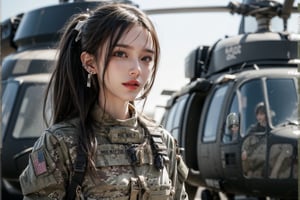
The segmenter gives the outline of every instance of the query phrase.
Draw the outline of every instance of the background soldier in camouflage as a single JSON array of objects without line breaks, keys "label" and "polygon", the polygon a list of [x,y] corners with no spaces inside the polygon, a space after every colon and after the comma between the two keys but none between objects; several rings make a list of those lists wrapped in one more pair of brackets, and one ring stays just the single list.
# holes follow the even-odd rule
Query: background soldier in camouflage
[{"label": "background soldier in camouflage", "polygon": [[[29,160],[29,164],[20,176],[20,180],[24,199],[71,199],[74,180],[78,181],[74,192],[76,199],[100,200],[155,199],[159,200],[168,199],[188,199],[184,186],[184,182],[187,176],[187,169],[180,155],[174,138],[167,132],[145,116],[137,111],[134,104],[134,100],[146,98],[154,82],[160,53],[159,43],[155,29],[148,17],[136,7],[122,4],[107,4],[88,14],[75,15],[65,28],[60,44],[60,49],[57,64],[48,88],[46,98],[52,97],[53,108],[52,125],[42,135],[35,144]],[[82,183],[77,174],[83,174]]]},{"label": "background soldier in camouflage", "polygon": [[226,120],[226,124],[227,130],[226,128],[225,133],[223,137],[223,142],[227,143],[235,141],[238,139],[239,129],[239,118],[237,113],[231,113],[227,116]]},{"label": "background soldier in camouflage", "polygon": [[257,104],[255,108],[255,115],[257,122],[249,127],[249,131],[248,129],[247,134],[249,134],[257,132],[264,132],[266,131],[267,123],[267,117],[266,108],[264,102],[261,102]]},{"label": "background soldier in camouflage", "polygon": [[266,165],[266,135],[262,133],[255,133],[257,134],[248,135],[244,141],[242,145],[242,164],[244,175],[250,178],[263,178],[264,174],[264,170]]}]

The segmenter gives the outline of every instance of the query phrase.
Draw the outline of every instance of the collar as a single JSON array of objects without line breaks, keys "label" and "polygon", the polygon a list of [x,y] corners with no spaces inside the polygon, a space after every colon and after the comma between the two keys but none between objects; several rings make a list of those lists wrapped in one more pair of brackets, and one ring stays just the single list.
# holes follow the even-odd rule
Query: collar
[{"label": "collar", "polygon": [[130,104],[129,105],[129,111],[131,115],[131,117],[127,119],[123,120],[113,118],[110,114],[106,112],[97,104],[96,103],[92,111],[92,117],[96,122],[101,124],[104,125],[120,125],[132,127],[136,127],[138,123],[137,117],[137,113],[135,108],[134,105]]},{"label": "collar", "polygon": [[95,120],[98,128],[96,128],[99,132],[97,133],[103,134],[108,138],[111,143],[118,143],[127,144],[142,143],[145,141],[145,137],[146,135],[144,130],[142,126],[138,123],[138,119],[136,110],[133,105],[129,105],[129,109],[131,114],[131,117],[125,120],[121,120],[113,118],[112,116],[107,113],[103,111],[99,105],[95,105],[92,114],[93,119]]}]

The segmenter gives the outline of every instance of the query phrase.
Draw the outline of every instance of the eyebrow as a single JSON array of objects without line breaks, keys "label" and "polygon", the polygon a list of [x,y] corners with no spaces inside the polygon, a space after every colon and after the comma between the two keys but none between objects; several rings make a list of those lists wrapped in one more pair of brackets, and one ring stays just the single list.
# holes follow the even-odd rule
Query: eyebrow
[{"label": "eyebrow", "polygon": [[[133,49],[133,47],[129,45],[125,44],[116,44],[115,48],[116,47],[121,47],[131,49]],[[155,51],[151,49],[147,48],[144,48],[143,51],[145,51],[149,53],[155,54]]]}]

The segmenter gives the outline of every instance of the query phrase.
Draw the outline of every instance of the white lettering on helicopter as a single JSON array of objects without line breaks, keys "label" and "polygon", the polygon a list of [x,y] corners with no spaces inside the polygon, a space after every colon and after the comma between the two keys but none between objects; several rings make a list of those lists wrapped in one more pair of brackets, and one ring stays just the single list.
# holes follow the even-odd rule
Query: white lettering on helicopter
[{"label": "white lettering on helicopter", "polygon": [[232,60],[237,58],[237,55],[241,54],[241,45],[233,45],[235,46],[226,47],[225,49],[226,59],[227,61]]}]

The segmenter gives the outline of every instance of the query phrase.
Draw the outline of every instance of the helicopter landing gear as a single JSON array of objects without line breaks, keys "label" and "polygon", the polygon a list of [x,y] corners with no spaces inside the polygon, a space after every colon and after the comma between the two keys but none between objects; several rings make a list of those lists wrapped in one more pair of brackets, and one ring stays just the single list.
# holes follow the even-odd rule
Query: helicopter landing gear
[{"label": "helicopter landing gear", "polygon": [[204,189],[201,193],[201,200],[220,200],[220,197],[218,192],[213,191],[206,189]]}]

